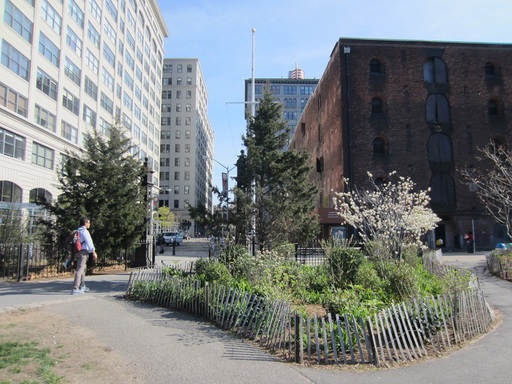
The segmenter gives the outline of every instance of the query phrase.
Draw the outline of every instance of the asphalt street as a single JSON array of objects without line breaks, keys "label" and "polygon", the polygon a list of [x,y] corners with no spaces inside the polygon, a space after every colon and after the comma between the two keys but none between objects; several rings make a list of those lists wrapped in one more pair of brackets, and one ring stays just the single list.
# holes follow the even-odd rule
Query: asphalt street
[{"label": "asphalt street", "polygon": [[[92,290],[84,295],[70,296],[71,279],[0,284],[0,311],[8,311],[26,307],[43,306],[46,310],[86,325],[106,344],[124,358],[127,371],[133,372],[133,376],[144,383],[212,383],[235,384],[244,383],[332,383],[349,382],[354,384],[365,383],[457,383],[466,382],[474,384],[510,383],[510,364],[512,360],[512,284],[488,275],[486,271],[485,255],[481,254],[454,254],[443,255],[442,262],[472,269],[479,276],[486,298],[491,305],[501,313],[502,323],[493,331],[466,347],[441,358],[435,358],[395,369],[345,370],[302,367],[295,364],[280,362],[268,354],[198,318],[170,310],[139,303],[125,301],[122,297],[126,289],[129,273],[90,276],[87,283]],[[157,258],[157,262],[193,261],[194,257],[207,257],[207,245],[185,243],[175,249],[176,256],[169,254],[170,247],[166,248],[165,253]]]}]

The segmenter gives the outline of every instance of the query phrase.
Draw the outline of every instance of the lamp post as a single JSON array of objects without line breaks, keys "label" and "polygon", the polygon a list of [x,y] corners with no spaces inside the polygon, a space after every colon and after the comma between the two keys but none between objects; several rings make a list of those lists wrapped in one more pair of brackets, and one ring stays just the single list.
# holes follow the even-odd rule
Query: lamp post
[{"label": "lamp post", "polygon": [[237,166],[234,166],[230,168],[226,166],[214,158],[213,157],[203,156],[203,159],[210,159],[214,161],[224,168],[225,168],[226,171],[224,175],[223,173],[222,184],[222,190],[226,195],[226,221],[229,225],[229,197],[228,195],[229,187],[228,183],[229,179],[229,173]]}]

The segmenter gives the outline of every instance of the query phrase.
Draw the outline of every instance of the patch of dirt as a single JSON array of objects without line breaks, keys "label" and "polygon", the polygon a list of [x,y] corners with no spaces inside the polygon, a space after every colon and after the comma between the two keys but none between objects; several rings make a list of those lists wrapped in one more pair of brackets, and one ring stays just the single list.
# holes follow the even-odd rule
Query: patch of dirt
[{"label": "patch of dirt", "polygon": [[[48,348],[52,357],[57,363],[52,369],[55,374],[63,377],[62,383],[81,383],[108,384],[143,383],[117,353],[99,340],[91,330],[69,322],[64,318],[48,312],[41,307],[0,313],[0,343],[9,341],[23,343],[36,342],[39,349]],[[19,373],[10,372],[8,367],[0,369],[0,382],[17,383],[25,381],[37,382],[37,364],[30,363]]]}]

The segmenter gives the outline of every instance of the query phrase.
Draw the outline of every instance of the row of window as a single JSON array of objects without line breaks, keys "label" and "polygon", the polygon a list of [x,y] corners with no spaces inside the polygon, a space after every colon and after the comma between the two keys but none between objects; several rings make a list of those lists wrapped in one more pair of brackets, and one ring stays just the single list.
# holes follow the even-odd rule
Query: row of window
[{"label": "row of window", "polygon": [[[438,124],[450,122],[449,111],[449,104],[446,96],[439,94],[430,94],[427,98],[425,103],[426,119],[428,123]],[[487,101],[488,116],[498,116],[503,115],[504,111],[503,102],[500,97],[495,97]],[[372,98],[371,103],[371,110],[372,114],[379,114],[385,112],[385,106],[382,97],[378,96]]]},{"label": "row of window", "polygon": [[[161,144],[161,152],[164,153],[169,153],[170,151],[170,144]],[[181,151],[181,144],[177,143],[173,145],[175,145],[174,153],[180,153]],[[190,144],[184,144],[184,152],[186,153],[190,153],[191,149],[191,148]],[[189,164],[189,161],[185,163]]]},{"label": "row of window", "polygon": [[[10,203],[22,203],[22,189],[16,184],[12,182],[5,180],[0,180],[0,201]],[[52,201],[52,196],[50,192],[42,188],[35,188],[30,190],[29,197],[29,203],[48,203]]]},{"label": "row of window", "polygon": [[[161,112],[163,113],[168,112],[172,112],[172,104],[162,104]],[[182,105],[181,103],[177,103],[175,106],[175,111],[178,112],[182,112]],[[186,104],[185,105],[185,111],[187,112],[191,112],[191,105],[192,104],[188,103]]]},{"label": "row of window", "polygon": [[[162,99],[172,99],[172,90],[165,90],[163,91],[162,92]],[[181,99],[182,97],[182,91],[180,90],[176,90],[176,97],[177,99]],[[192,95],[192,90],[186,90],[186,97],[187,99],[191,99]]]},{"label": "row of window", "polygon": [[[300,95],[312,95],[316,87],[317,86],[311,85],[303,85],[299,86],[293,85],[270,85],[269,91],[274,95],[278,95],[281,94],[281,89],[283,90],[282,94],[287,95],[296,95],[298,89]],[[255,84],[255,94],[263,94],[263,91],[268,85]]]},{"label": "row of window", "polygon": [[[173,64],[164,64],[163,67],[163,72],[166,73],[173,73]],[[181,64],[176,64],[176,72],[178,73],[182,73],[183,71],[183,65]],[[186,69],[187,73],[192,73],[193,68],[192,64],[187,64]]]},{"label": "row of window", "polygon": [[[425,61],[423,65],[424,82],[432,84],[447,84],[447,67],[445,62],[440,57],[432,57]],[[486,77],[501,77],[501,70],[499,64],[495,62],[487,61],[483,67],[483,72]],[[376,58],[371,58],[369,65],[370,75],[385,75],[385,66],[383,60]]]},{"label": "row of window", "polygon": [[[172,77],[163,77],[162,82],[163,85],[172,85],[173,83]],[[182,77],[177,77],[176,80],[176,85],[183,85]],[[187,77],[186,80],[186,85],[192,85],[192,79],[191,77]]]},{"label": "row of window", "polygon": [[[164,126],[168,126],[172,125],[172,118],[170,117],[162,117],[161,120],[161,125]],[[177,125],[177,126],[182,124],[182,117],[178,116],[176,117],[175,118],[175,125]],[[191,125],[191,117],[187,116],[186,118],[185,116],[185,125]]]},{"label": "row of window", "polygon": [[[162,158],[161,159],[160,165],[161,164],[165,163],[165,166],[168,167],[170,166],[170,158],[164,158],[166,157]],[[174,166],[176,167],[180,167],[181,165],[181,158],[177,157],[175,158],[174,159]],[[184,166],[189,167],[191,163],[190,159],[191,158],[188,157],[184,158]],[[162,150],[162,153],[170,153],[170,145],[162,145],[160,146],[165,146],[164,150],[166,151]]]},{"label": "row of window", "polygon": [[[26,140],[25,138],[7,130],[1,127],[0,128],[0,154],[22,160],[25,160],[26,144]],[[34,141],[32,144],[32,164],[34,164],[49,169],[54,169],[55,156],[55,152],[54,150]]]},{"label": "row of window", "polygon": [[[163,180],[169,180],[170,172],[160,172],[160,179]],[[175,171],[174,174],[174,179],[175,181],[179,181],[180,179],[180,175],[181,175],[180,171]],[[190,180],[190,171],[186,171],[185,170],[183,179],[186,180]],[[187,189],[185,189],[185,194],[188,194]]]},{"label": "row of window", "polygon": [[[161,137],[162,140],[167,140],[171,139],[171,131],[169,130],[162,130]],[[185,139],[191,139],[191,131],[189,130],[185,130],[185,134],[184,135]],[[181,130],[176,130],[175,133],[175,139],[181,139]]]}]

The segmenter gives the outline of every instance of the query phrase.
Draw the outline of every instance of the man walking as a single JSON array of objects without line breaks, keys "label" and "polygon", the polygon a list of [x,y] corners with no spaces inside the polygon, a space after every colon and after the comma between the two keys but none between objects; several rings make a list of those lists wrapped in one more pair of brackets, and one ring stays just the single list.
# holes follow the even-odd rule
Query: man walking
[{"label": "man walking", "polygon": [[80,226],[77,230],[80,234],[80,241],[82,245],[82,250],[73,254],[77,262],[77,266],[75,274],[73,289],[71,293],[72,295],[81,294],[89,290],[85,285],[85,275],[88,256],[92,252],[93,259],[96,260],[97,256],[93,242],[88,229],[91,224],[90,220],[87,218],[80,218]]}]

